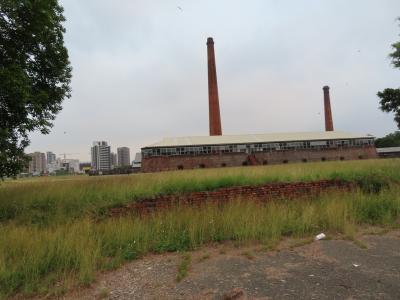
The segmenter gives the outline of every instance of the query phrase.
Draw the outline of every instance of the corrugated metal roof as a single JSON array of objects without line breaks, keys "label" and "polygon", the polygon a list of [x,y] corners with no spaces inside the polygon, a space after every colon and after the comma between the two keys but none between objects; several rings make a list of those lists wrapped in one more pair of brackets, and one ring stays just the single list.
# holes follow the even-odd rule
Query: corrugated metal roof
[{"label": "corrugated metal roof", "polygon": [[282,142],[312,140],[346,139],[365,138],[373,138],[373,135],[361,135],[337,131],[332,131],[328,132],[307,132],[275,133],[257,134],[235,135],[209,136],[199,136],[173,137],[165,138],[159,142],[142,148],[167,147],[180,146],[203,145],[239,144],[255,143]]},{"label": "corrugated metal roof", "polygon": [[396,152],[400,152],[400,147],[387,147],[383,148],[378,148],[376,149],[378,153],[383,153]]}]

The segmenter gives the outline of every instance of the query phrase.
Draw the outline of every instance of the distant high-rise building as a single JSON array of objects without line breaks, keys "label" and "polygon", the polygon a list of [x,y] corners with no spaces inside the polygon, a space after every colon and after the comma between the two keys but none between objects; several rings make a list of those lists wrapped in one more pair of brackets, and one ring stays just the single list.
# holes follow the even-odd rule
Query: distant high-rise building
[{"label": "distant high-rise building", "polygon": [[134,169],[139,169],[141,168],[142,156],[141,152],[135,154],[135,158],[133,162],[133,164],[132,164]]},{"label": "distant high-rise building", "polygon": [[53,152],[49,151],[46,153],[47,157],[47,164],[51,164],[56,161],[56,156]]},{"label": "distant high-rise building", "polygon": [[130,158],[130,149],[127,147],[119,147],[118,149],[117,147],[118,161],[118,166],[127,166],[131,165]]},{"label": "distant high-rise building", "polygon": [[31,159],[29,163],[28,171],[29,173],[37,175],[46,172],[46,157],[45,153],[37,152],[35,152],[27,155],[31,157]]},{"label": "distant high-rise building", "polygon": [[117,161],[117,154],[113,152],[112,151],[110,155],[111,157],[111,168],[116,168],[118,166]]},{"label": "distant high-rise building", "polygon": [[80,167],[79,160],[77,159],[69,159],[63,158],[65,159],[60,159],[59,162],[60,165],[62,170],[66,171],[69,173],[80,173]]},{"label": "distant high-rise building", "polygon": [[108,146],[107,142],[103,141],[95,141],[94,143],[93,141],[93,145],[91,148],[91,165],[93,169],[101,171],[104,170],[110,170],[111,168],[111,155],[110,146]]},{"label": "distant high-rise building", "polygon": [[59,158],[54,161],[50,163],[47,163],[47,170],[50,175],[55,174],[56,174],[56,172],[62,169],[61,160],[60,158]]}]

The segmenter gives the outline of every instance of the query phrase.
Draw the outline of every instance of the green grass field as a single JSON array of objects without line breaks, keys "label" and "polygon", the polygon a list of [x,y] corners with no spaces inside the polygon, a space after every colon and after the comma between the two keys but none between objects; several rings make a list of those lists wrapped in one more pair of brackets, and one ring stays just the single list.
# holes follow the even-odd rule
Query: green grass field
[{"label": "green grass field", "polygon": [[363,182],[372,178],[384,178],[390,180],[400,181],[400,160],[370,160],[325,162],[237,168],[204,169],[158,173],[95,177],[82,176],[59,177],[46,177],[5,182],[0,185],[0,222],[12,221],[21,224],[37,224],[42,225],[60,223],[86,216],[101,215],[107,208],[142,199],[164,194],[211,190],[223,187],[242,185],[257,185],[266,183],[277,182],[309,181],[323,179],[338,179]]},{"label": "green grass field", "polygon": [[[126,262],[150,252],[185,251],[197,248],[207,243],[232,240],[238,243],[261,242],[268,248],[285,236],[306,237],[323,231],[328,234],[342,233],[352,238],[358,225],[369,224],[388,226],[397,226],[400,215],[400,160],[385,160],[346,161],[235,168],[212,169],[103,177],[61,177],[26,179],[2,182],[0,188],[0,298],[21,293],[25,296],[50,293],[57,296],[77,284],[90,284],[95,278],[97,272],[115,268]],[[356,182],[359,187],[356,191],[325,194],[315,198],[307,198],[296,201],[281,200],[265,204],[256,203],[242,199],[221,206],[209,205],[199,208],[181,207],[141,217],[133,215],[114,219],[104,217],[104,211],[113,206],[163,194],[190,192],[244,184],[255,185],[272,182],[310,181],[320,179],[339,179]]]}]

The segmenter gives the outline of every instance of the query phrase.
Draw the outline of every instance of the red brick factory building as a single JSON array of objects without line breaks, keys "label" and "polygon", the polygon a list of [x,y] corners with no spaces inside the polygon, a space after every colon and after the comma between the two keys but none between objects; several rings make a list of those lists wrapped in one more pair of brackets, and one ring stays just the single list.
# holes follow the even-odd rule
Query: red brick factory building
[{"label": "red brick factory building", "polygon": [[275,133],[236,135],[222,135],[214,47],[213,38],[207,38],[208,71],[209,111],[209,136],[176,137],[166,138],[159,142],[142,148],[142,163],[141,168],[143,172],[152,172],[183,169],[223,167],[250,165],[257,165],[336,160],[347,160],[376,158],[377,154],[374,144],[374,137],[370,135],[358,135],[334,130],[328,85],[323,87],[325,120],[325,132]]}]

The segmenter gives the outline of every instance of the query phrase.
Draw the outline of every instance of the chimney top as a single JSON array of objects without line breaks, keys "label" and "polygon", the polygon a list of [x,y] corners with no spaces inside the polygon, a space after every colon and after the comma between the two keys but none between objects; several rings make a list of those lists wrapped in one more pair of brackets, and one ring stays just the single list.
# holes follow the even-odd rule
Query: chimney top
[{"label": "chimney top", "polygon": [[324,98],[324,102],[325,120],[325,130],[328,131],[334,131],[333,124],[332,114],[330,100],[329,90],[329,86],[324,86],[323,88]]},{"label": "chimney top", "polygon": [[212,37],[208,37],[207,40],[207,44],[214,44],[214,42]]}]

